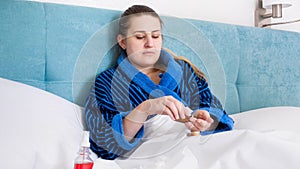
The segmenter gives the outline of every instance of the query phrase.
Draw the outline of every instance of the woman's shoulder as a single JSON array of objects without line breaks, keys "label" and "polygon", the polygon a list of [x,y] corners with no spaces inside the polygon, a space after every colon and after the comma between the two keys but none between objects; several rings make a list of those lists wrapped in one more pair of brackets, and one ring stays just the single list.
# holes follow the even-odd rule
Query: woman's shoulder
[{"label": "woman's shoulder", "polygon": [[183,57],[178,58],[180,59],[175,59],[175,60],[181,67],[186,76],[190,76],[192,75],[198,80],[203,81],[203,83],[206,81],[205,74],[196,66],[192,64],[192,62]]},{"label": "woman's shoulder", "polygon": [[183,59],[175,59],[176,63],[179,65],[180,65],[181,68],[185,71],[190,70],[188,71],[193,71],[192,66],[188,63],[189,62]]},{"label": "woman's shoulder", "polygon": [[113,79],[112,78],[116,69],[116,66],[112,66],[114,67],[111,67],[97,74],[96,78],[96,82],[97,80],[101,80],[102,82],[103,78],[107,80],[109,79]]}]

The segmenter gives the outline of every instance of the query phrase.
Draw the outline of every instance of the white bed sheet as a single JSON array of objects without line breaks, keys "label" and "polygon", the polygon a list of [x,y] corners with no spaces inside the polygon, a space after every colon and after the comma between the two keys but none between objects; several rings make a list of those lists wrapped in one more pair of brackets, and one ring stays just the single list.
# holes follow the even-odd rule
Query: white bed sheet
[{"label": "white bed sheet", "polygon": [[[300,155],[300,107],[269,107],[240,113],[231,116],[235,121],[235,127],[233,131],[225,132],[207,136],[187,137],[188,132],[182,123],[174,122],[165,116],[157,116],[145,124],[145,136],[141,145],[135,150],[127,154],[127,158],[119,158],[113,161],[99,159],[95,159],[94,169],[163,169],[202,169],[258,169],[262,168],[283,169],[300,169],[299,159]],[[39,89],[20,83],[0,78],[0,136],[0,143],[1,149],[0,162],[2,168],[17,169],[60,169],[73,168],[73,161],[78,150],[83,128],[82,120],[83,108],[57,96]]]}]

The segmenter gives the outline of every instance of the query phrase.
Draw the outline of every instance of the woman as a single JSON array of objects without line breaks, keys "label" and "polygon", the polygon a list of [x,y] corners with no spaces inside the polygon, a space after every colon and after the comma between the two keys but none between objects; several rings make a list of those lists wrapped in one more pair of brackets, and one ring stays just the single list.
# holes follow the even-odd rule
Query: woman
[{"label": "woman", "polygon": [[193,132],[201,132],[201,134],[209,134],[233,129],[233,120],[226,114],[217,98],[211,93],[205,78],[204,74],[185,58],[179,58],[162,48],[162,22],[158,14],[152,9],[146,6],[140,5],[134,5],[126,10],[121,16],[119,26],[119,33],[117,37],[118,43],[122,50],[117,65],[99,74],[95,80],[95,84],[86,102],[86,122],[91,134],[91,149],[100,157],[106,159],[114,159],[128,152],[138,146],[144,133],[143,124],[149,119],[157,115],[163,115],[168,116],[173,120],[181,121],[184,119],[185,126]]}]

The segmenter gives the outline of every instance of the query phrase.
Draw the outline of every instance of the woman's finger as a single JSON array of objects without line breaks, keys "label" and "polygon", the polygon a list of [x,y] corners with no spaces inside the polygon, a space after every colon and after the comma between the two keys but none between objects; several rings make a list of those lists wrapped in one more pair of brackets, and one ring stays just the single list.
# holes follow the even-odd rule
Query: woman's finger
[{"label": "woman's finger", "polygon": [[188,107],[185,107],[184,110],[184,114],[185,118],[190,118],[193,111]]},{"label": "woman's finger", "polygon": [[201,119],[197,119],[193,124],[194,126],[202,131],[207,130],[205,129],[209,128],[210,125],[211,124],[206,121]]},{"label": "woman's finger", "polygon": [[186,109],[185,107],[181,102],[177,102],[176,106],[177,106],[179,117],[180,119],[184,119],[188,116],[186,116],[186,111],[185,113]]},{"label": "woman's finger", "polygon": [[202,119],[197,119],[193,117],[192,118],[191,116],[190,121],[197,130],[202,131],[203,131],[209,128],[210,125],[211,124],[206,121]]},{"label": "woman's finger", "polygon": [[209,112],[208,112],[205,110],[197,110],[194,115],[194,117],[198,119],[202,119],[208,122],[209,123],[213,123],[213,120],[210,116]]},{"label": "woman's finger", "polygon": [[167,109],[168,108],[169,109],[175,118],[175,119],[179,119],[179,113],[177,108],[175,104],[176,103],[174,103],[171,101],[167,99],[166,99],[165,103],[164,103]]},{"label": "woman's finger", "polygon": [[176,120],[174,115],[169,108],[165,107],[164,108],[162,112],[163,115],[168,115],[172,120]]},{"label": "woman's finger", "polygon": [[192,131],[201,131],[199,130],[190,122],[186,122],[185,124],[186,128]]},{"label": "woman's finger", "polygon": [[169,101],[170,101],[176,106],[177,112],[173,112],[176,113],[177,113],[180,119],[185,119],[186,117],[185,109],[186,109],[182,102],[181,102],[178,100],[171,96],[166,96]]}]

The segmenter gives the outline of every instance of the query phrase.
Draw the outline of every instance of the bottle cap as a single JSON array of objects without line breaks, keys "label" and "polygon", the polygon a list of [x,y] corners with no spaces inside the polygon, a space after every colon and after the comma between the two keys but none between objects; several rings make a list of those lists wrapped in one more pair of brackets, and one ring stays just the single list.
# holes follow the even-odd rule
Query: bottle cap
[{"label": "bottle cap", "polygon": [[89,131],[84,131],[83,134],[81,144],[82,147],[90,147],[89,138]]}]

